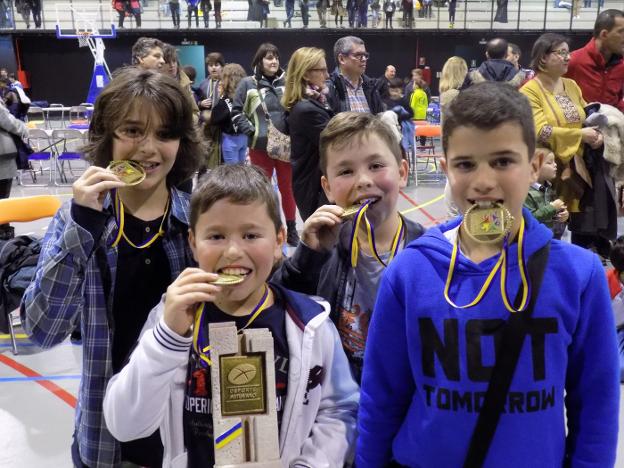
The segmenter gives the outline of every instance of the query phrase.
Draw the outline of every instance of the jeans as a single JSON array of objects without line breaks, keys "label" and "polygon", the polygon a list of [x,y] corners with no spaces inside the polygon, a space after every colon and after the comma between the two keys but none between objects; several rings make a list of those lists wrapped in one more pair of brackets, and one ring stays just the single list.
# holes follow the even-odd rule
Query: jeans
[{"label": "jeans", "polygon": [[200,27],[199,26],[198,7],[189,5],[188,8],[188,28],[191,28],[191,24],[193,13],[195,16],[195,21],[196,27]]},{"label": "jeans", "polygon": [[180,25],[180,7],[179,3],[177,3],[169,2],[170,12],[171,10],[172,19],[174,27],[179,27]]},{"label": "jeans", "polygon": [[221,142],[221,148],[223,160],[225,164],[245,164],[248,140],[247,136],[243,134],[239,135],[233,135],[225,133],[222,133]]}]

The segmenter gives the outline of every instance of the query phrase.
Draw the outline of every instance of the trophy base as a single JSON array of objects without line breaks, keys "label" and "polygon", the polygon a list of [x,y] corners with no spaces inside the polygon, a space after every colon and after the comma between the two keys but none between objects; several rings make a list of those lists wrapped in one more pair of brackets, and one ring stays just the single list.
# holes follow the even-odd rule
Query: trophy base
[{"label": "trophy base", "polygon": [[215,465],[214,464],[214,468],[283,468],[283,465],[279,459],[274,461],[254,462],[247,462],[239,464]]}]

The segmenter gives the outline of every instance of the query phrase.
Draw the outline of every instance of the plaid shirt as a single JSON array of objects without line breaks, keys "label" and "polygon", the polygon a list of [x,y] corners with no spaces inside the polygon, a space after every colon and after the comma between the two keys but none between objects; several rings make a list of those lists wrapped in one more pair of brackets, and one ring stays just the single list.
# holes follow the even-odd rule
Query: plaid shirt
[{"label": "plaid shirt", "polygon": [[[64,341],[80,319],[83,339],[83,365],[75,422],[80,454],[83,463],[93,468],[115,467],[120,464],[120,446],[106,428],[102,410],[103,399],[107,384],[112,375],[112,339],[114,327],[112,311],[117,263],[117,248],[110,248],[117,231],[110,200],[108,196],[103,210],[110,214],[101,239],[95,240],[90,233],[71,219],[71,201],[64,204],[54,217],[44,238],[35,278],[25,292],[21,309],[23,324],[32,341],[46,349]],[[172,204],[162,245],[169,260],[172,282],[186,266],[196,266],[187,239],[189,216],[189,195],[172,188],[171,193]]]},{"label": "plaid shirt", "polygon": [[350,80],[343,75],[342,77],[345,84],[345,88],[347,92],[348,100],[350,111],[355,112],[364,112],[369,113],[370,109],[362,86],[363,82],[361,76],[358,81],[357,85],[354,86],[350,81]]}]

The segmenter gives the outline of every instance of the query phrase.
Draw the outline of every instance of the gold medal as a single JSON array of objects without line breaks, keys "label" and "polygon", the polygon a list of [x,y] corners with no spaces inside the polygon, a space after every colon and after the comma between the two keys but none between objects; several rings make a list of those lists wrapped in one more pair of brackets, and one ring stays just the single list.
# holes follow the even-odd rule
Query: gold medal
[{"label": "gold medal", "polygon": [[146,178],[146,174],[143,168],[138,162],[130,160],[119,160],[117,161],[113,161],[108,165],[107,169],[117,176],[121,181],[130,186],[139,184]]},{"label": "gold medal", "polygon": [[354,215],[358,212],[361,207],[361,205],[352,205],[346,208],[345,208],[343,214],[342,212],[341,218],[346,219],[353,216]]},{"label": "gold medal", "polygon": [[225,286],[230,285],[234,285],[240,283],[244,280],[244,276],[240,275],[226,274],[218,274],[218,278],[211,284],[219,285],[223,285]]},{"label": "gold medal", "polygon": [[507,208],[501,204],[495,202],[489,203],[476,203],[469,208],[465,214],[463,221],[466,233],[474,240],[481,243],[492,243],[501,241],[510,231],[513,222],[513,218]]}]

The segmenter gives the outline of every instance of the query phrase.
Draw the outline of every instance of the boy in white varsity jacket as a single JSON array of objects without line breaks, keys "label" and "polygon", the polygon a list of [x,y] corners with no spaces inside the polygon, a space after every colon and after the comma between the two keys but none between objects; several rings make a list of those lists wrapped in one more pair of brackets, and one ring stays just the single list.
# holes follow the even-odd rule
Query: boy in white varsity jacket
[{"label": "boy in white varsity jacket", "polygon": [[[279,209],[271,184],[261,171],[252,166],[232,165],[218,167],[209,173],[192,197],[189,242],[200,268],[188,268],[172,283],[162,301],[152,312],[130,361],[109,383],[104,400],[104,414],[109,431],[119,440],[132,440],[152,433],[159,427],[164,447],[163,467],[206,467],[214,465],[213,428],[211,409],[210,368],[202,351],[208,344],[208,323],[235,321],[238,328],[269,328],[274,338],[276,388],[280,452],[283,467],[341,468],[350,454],[355,436],[355,424],[359,395],[336,330],[328,317],[330,308],[327,304],[267,282],[274,264],[281,258],[285,232],[280,220]],[[213,285],[219,274],[236,274],[245,277],[241,283],[230,286]]]}]

